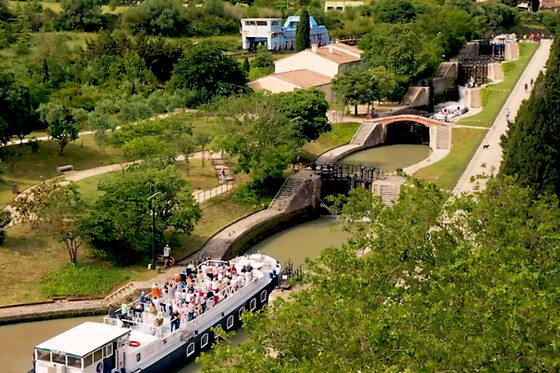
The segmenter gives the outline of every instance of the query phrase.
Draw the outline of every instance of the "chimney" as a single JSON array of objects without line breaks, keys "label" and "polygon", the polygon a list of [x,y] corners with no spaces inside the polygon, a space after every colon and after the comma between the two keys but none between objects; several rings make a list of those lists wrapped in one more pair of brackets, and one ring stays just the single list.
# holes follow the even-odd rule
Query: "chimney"
[{"label": "chimney", "polygon": [[318,45],[317,44],[313,44],[312,43],[311,48],[312,53],[317,53],[318,49]]},{"label": "chimney", "polygon": [[329,44],[329,53],[333,54],[334,52],[333,45],[331,44]]}]

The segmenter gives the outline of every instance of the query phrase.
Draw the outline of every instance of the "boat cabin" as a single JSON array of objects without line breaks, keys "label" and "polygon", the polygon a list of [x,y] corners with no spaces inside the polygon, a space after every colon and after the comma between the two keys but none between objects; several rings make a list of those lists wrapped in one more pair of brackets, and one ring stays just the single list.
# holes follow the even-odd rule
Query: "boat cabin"
[{"label": "boat cabin", "polygon": [[109,325],[91,322],[85,322],[36,346],[34,356],[34,373],[110,373],[119,371],[119,367],[124,365],[124,361],[119,361],[119,356],[117,352],[129,343],[131,330],[125,328],[121,328]]}]

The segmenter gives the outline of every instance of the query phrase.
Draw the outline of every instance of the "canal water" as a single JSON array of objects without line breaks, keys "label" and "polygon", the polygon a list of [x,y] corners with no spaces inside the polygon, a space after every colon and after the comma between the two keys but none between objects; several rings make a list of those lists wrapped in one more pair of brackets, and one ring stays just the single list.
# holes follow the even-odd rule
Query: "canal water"
[{"label": "canal water", "polygon": [[374,167],[388,172],[392,172],[400,168],[404,168],[420,162],[430,156],[430,148],[426,145],[402,144],[395,145],[384,145],[371,148],[354,153],[341,159],[339,163],[360,165]]},{"label": "canal water", "polygon": [[[349,238],[349,234],[343,231],[341,224],[335,217],[322,217],[313,221],[301,224],[276,234],[252,247],[248,252],[259,252],[270,255],[276,258],[282,263],[291,260],[296,267],[303,264],[306,257],[315,257],[325,248],[331,246],[340,246]],[[0,340],[2,344],[0,351],[0,360],[4,366],[0,369],[0,373],[17,373],[28,372],[32,367],[32,352],[35,345],[85,321],[101,321],[101,317],[83,317],[78,318],[44,321],[4,326],[0,326]],[[201,366],[193,362],[178,372],[181,373],[191,373],[200,372]],[[234,340],[239,343],[246,339],[246,335],[243,330],[239,330]]]}]

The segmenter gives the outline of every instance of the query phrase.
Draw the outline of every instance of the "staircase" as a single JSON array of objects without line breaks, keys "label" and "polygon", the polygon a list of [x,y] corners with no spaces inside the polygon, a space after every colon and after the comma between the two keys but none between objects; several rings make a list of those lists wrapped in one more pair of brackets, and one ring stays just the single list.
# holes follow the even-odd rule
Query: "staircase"
[{"label": "staircase", "polygon": [[137,289],[138,289],[134,282],[130,282],[116,291],[104,298],[104,301],[108,304],[112,304],[110,303],[116,304],[120,303],[128,297],[132,296]]},{"label": "staircase", "polygon": [[368,138],[372,131],[375,127],[376,125],[377,124],[371,121],[366,120],[364,121],[363,121],[359,129],[354,136],[351,142],[349,143],[352,145],[363,145]]},{"label": "staircase", "polygon": [[227,166],[227,161],[223,159],[220,155],[212,155],[210,159],[215,175],[217,179],[220,183],[224,183],[232,181],[235,179],[234,174],[228,165]]},{"label": "staircase", "polygon": [[383,184],[380,186],[381,200],[384,205],[393,206],[394,202],[398,197],[400,190],[400,186],[395,185],[391,184]]},{"label": "staircase", "polygon": [[270,204],[269,207],[270,210],[275,210],[282,211],[286,209],[297,191],[303,183],[302,179],[287,178],[274,198]]}]

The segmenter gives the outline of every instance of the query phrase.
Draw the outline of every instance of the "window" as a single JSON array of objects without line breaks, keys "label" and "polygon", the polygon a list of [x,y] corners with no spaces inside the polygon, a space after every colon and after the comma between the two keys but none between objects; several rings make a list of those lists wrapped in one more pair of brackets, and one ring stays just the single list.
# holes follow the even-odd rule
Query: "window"
[{"label": "window", "polygon": [[255,22],[253,21],[246,21],[245,24],[246,25],[248,26],[255,25]]},{"label": "window", "polygon": [[251,299],[250,304],[250,311],[254,311],[256,308],[256,298],[252,298],[254,299]]},{"label": "window", "polygon": [[52,361],[56,363],[66,364],[66,355],[62,353],[52,352]]},{"label": "window", "polygon": [[93,354],[88,354],[84,359],[84,368],[85,368],[93,364]]},{"label": "window", "polygon": [[112,356],[113,352],[113,345],[111,344],[106,346],[105,345],[104,356],[106,358]]},{"label": "window", "polygon": [[271,24],[273,26],[278,26],[279,24],[279,22],[277,21],[272,21]]},{"label": "window", "polygon": [[257,26],[267,26],[267,22],[265,21],[256,21]]},{"label": "window", "polygon": [[94,357],[94,361],[98,361],[102,359],[102,349],[98,349],[98,350],[94,352],[93,357]]},{"label": "window", "polygon": [[242,314],[245,310],[244,306],[243,308],[242,306],[239,310],[238,315],[239,315],[239,319],[241,319]]},{"label": "window", "polygon": [[208,339],[209,337],[207,332],[206,334],[201,337],[201,348],[203,348],[207,346],[208,344]]},{"label": "window", "polygon": [[228,329],[232,328],[234,324],[234,316],[232,315],[230,315],[227,320],[226,324],[227,328]]},{"label": "window", "polygon": [[80,368],[81,370],[82,366],[82,359],[79,357],[71,356],[67,356],[67,364],[69,367]]},{"label": "window", "polygon": [[138,353],[136,355],[136,360],[138,363],[141,359],[141,355],[142,354]]},{"label": "window", "polygon": [[188,357],[195,353],[195,344],[196,343],[192,342],[188,345],[186,352],[186,356]]},{"label": "window", "polygon": [[36,358],[37,360],[46,361],[50,361],[50,351],[37,349],[36,352]]},{"label": "window", "polygon": [[265,301],[267,297],[267,291],[265,290],[264,289],[261,293],[261,298],[260,296],[261,303],[265,302]]}]

